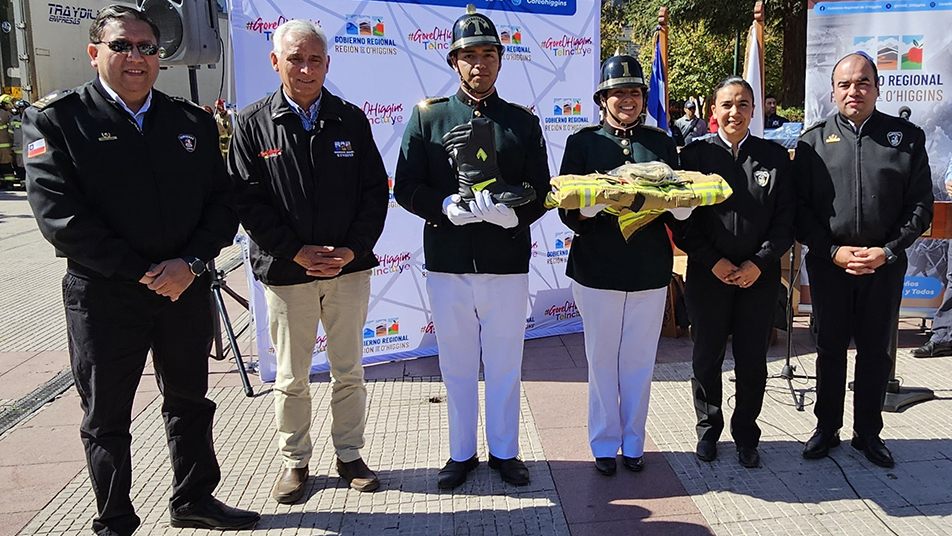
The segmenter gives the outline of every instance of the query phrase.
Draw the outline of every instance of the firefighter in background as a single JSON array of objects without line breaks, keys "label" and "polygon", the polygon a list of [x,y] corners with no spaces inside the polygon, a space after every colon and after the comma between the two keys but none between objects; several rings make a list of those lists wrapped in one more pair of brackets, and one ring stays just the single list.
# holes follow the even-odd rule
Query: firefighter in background
[{"label": "firefighter in background", "polygon": [[16,180],[21,182],[25,180],[25,172],[23,160],[22,141],[23,137],[21,125],[22,114],[30,104],[24,100],[20,99],[15,101],[14,106],[14,114],[12,119],[9,124],[9,129],[12,139],[12,150],[14,157],[14,168]]},{"label": "firefighter in background", "polygon": [[228,149],[234,128],[232,118],[226,109],[224,99],[218,98],[215,103],[215,109],[213,114],[218,128],[220,147],[223,156],[227,158]]},{"label": "firefighter in background", "polygon": [[13,137],[9,128],[13,118],[14,100],[11,95],[3,94],[0,98],[0,179],[5,187],[9,184],[15,183],[17,179],[14,173],[13,164],[14,160],[12,147]]}]

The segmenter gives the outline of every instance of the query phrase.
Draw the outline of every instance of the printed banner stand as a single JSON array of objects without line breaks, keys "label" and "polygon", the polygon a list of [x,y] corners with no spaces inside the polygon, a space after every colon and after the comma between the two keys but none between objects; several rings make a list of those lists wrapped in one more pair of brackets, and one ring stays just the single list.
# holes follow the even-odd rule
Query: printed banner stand
[{"label": "printed banner stand", "polygon": [[[892,115],[908,114],[908,119],[925,130],[934,190],[936,201],[949,200],[945,185],[952,177],[952,105],[944,97],[944,82],[952,80],[952,42],[948,37],[948,23],[952,14],[952,2],[919,2],[811,0],[808,5],[806,100],[806,124],[809,125],[837,111],[831,96],[831,73],[837,60],[849,53],[863,51],[877,62],[880,92],[876,109]],[[909,262],[904,284],[900,315],[904,317],[930,318],[941,303],[947,280],[950,249],[948,240],[919,239],[907,251]],[[800,311],[811,312],[809,283],[806,270],[801,270]]]}]

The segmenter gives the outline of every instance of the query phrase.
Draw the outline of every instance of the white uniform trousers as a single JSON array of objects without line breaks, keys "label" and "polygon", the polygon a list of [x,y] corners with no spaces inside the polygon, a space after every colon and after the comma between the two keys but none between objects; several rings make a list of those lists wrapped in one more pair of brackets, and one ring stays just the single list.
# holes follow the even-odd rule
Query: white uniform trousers
[{"label": "white uniform trousers", "polygon": [[332,417],[331,434],[337,457],[345,463],[361,458],[359,449],[363,447],[366,411],[366,393],[362,363],[362,330],[366,321],[371,283],[370,269],[328,279],[287,286],[264,286],[269,311],[270,331],[276,354],[277,373],[274,386],[275,416],[278,434],[278,447],[287,468],[302,468],[307,466],[312,453],[312,442],[310,437],[311,405],[309,378],[318,325],[323,322],[327,343],[327,356],[333,381],[330,407]]},{"label": "white uniform trousers", "polygon": [[428,272],[427,288],[439,349],[439,363],[447,394],[451,459],[463,462],[475,455],[478,414],[478,378],[480,359],[483,363],[485,383],[485,420],[489,450],[492,455],[505,460],[518,455],[521,367],[523,351],[528,293],[528,275],[458,274]]},{"label": "white uniform trousers", "polygon": [[582,316],[586,354],[588,363],[589,407],[588,425],[590,444],[594,457],[615,457],[620,447],[624,456],[641,457],[644,451],[645,431],[653,370],[662,323],[667,290],[663,288],[634,292],[593,289],[573,282],[572,289],[576,304]]}]

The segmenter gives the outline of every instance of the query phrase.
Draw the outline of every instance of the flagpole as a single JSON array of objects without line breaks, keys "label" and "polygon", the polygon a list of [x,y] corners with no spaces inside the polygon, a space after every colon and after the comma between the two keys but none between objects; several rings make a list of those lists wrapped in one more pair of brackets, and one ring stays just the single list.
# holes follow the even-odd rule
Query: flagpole
[{"label": "flagpole", "polygon": [[757,136],[764,136],[763,104],[765,92],[764,75],[764,58],[765,54],[764,45],[764,20],[763,1],[757,1],[754,7],[754,19],[750,28],[748,36],[747,50],[744,63],[744,77],[754,90],[754,102],[755,106],[754,117],[750,124],[751,133]]},{"label": "flagpole", "polygon": [[660,41],[661,59],[665,75],[665,91],[664,100],[665,110],[668,110],[669,104],[669,83],[670,73],[668,59],[668,7],[660,7],[658,16],[659,30],[657,37]]}]

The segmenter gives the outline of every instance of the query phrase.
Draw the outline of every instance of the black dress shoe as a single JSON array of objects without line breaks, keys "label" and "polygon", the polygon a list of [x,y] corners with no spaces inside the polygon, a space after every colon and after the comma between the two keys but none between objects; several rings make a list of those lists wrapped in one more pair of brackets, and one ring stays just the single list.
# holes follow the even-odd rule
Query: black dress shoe
[{"label": "black dress shoe", "polygon": [[616,458],[612,457],[597,457],[595,460],[595,467],[598,472],[603,475],[610,476],[616,474],[617,467]]},{"label": "black dress shoe", "polygon": [[883,440],[877,436],[862,436],[854,435],[851,444],[852,447],[863,452],[868,460],[878,466],[886,468],[892,468],[895,464],[894,460],[891,453],[885,445]]},{"label": "black dress shoe", "polygon": [[238,530],[252,527],[259,521],[260,515],[256,512],[233,508],[212,497],[208,500],[188,508],[171,511],[170,520],[170,526],[177,528],[197,528],[213,530]]},{"label": "black dress shoe", "polygon": [[758,468],[760,465],[760,456],[756,447],[737,447],[738,460],[741,465],[746,468]]},{"label": "black dress shoe", "polygon": [[469,472],[476,468],[479,464],[478,457],[476,455],[463,462],[459,462],[449,459],[445,466],[439,471],[438,478],[438,487],[441,489],[453,489],[463,484],[465,481]]},{"label": "black dress shoe", "polygon": [[371,492],[377,490],[380,483],[377,476],[366,464],[361,457],[351,462],[342,462],[338,457],[336,465],[339,475],[347,481],[352,489],[361,492]]},{"label": "black dress shoe", "polygon": [[948,356],[952,356],[952,345],[943,343],[938,343],[930,340],[922,346],[911,351],[912,356],[918,358],[922,358]]},{"label": "black dress shoe", "polygon": [[819,459],[827,456],[830,448],[836,447],[840,444],[840,440],[838,431],[829,432],[817,428],[811,437],[806,443],[802,452],[802,456],[806,459]]},{"label": "black dress shoe", "polygon": [[708,440],[698,440],[696,448],[696,455],[700,460],[708,462],[714,461],[717,456],[717,446],[716,441]]},{"label": "black dress shoe", "polygon": [[643,456],[641,457],[633,457],[623,456],[623,464],[627,470],[634,472],[640,472],[644,469],[644,465],[645,465]]},{"label": "black dress shoe", "polygon": [[528,484],[530,479],[528,469],[522,461],[515,457],[507,459],[498,458],[490,454],[488,464],[490,468],[496,470],[500,475],[503,481],[513,485],[520,486]]}]

